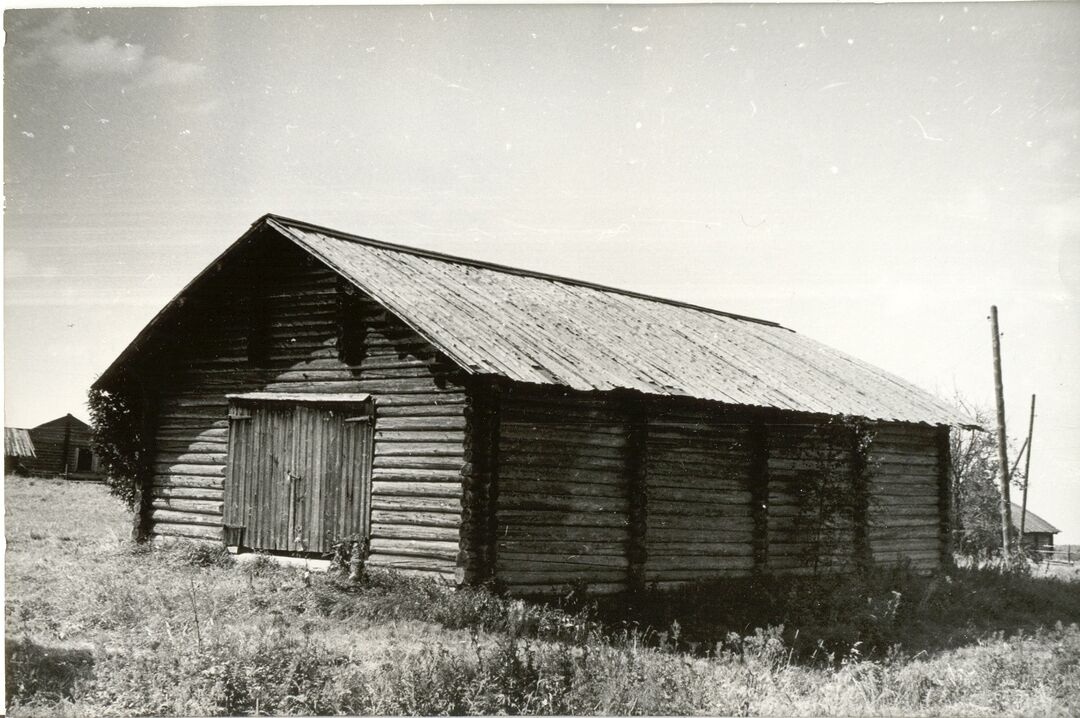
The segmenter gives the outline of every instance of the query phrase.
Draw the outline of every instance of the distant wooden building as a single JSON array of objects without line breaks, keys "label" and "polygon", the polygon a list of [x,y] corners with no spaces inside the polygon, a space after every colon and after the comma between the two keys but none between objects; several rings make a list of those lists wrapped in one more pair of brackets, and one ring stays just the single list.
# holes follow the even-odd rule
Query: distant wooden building
[{"label": "distant wooden building", "polygon": [[5,473],[24,474],[29,472],[24,463],[36,457],[33,442],[27,429],[5,427]]},{"label": "distant wooden building", "polygon": [[[1024,520],[1022,543],[1024,547],[1037,550],[1052,550],[1054,546],[1054,535],[1061,531],[1048,522],[1029,510]],[[1014,503],[1012,507],[1011,518],[1015,530],[1019,532],[1021,528],[1021,518],[1023,511],[1022,507]]]},{"label": "distant wooden building", "polygon": [[24,462],[31,473],[41,475],[60,475],[76,478],[94,479],[100,476],[99,464],[91,449],[90,442],[91,430],[89,426],[69,413],[64,416],[44,423],[28,430],[36,451],[36,456]]},{"label": "distant wooden building", "polygon": [[948,426],[970,421],[932,396],[894,376],[770,322],[583,282],[375,241],[267,214],[166,306],[94,384],[97,389],[132,391],[149,410],[146,429],[154,436],[154,468],[139,526],[148,537],[223,540],[254,550],[311,555],[329,551],[336,540],[361,535],[370,539],[370,563],[471,584],[491,579],[513,593],[552,593],[580,581],[599,593],[761,572],[796,573],[849,566],[857,561],[906,562],[930,572],[949,559]]}]

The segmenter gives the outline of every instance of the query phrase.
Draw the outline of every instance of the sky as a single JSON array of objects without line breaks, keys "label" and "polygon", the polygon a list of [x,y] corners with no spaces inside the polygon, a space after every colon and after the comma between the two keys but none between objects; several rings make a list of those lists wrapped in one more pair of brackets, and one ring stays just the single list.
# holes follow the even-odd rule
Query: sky
[{"label": "sky", "polygon": [[1038,393],[1028,506],[1063,530],[1057,541],[1080,543],[1080,84],[1080,4],[1034,3],[890,5],[234,7],[170,9],[10,10],[5,13],[4,142],[4,424],[30,427],[68,412],[86,419],[86,389],[165,302],[262,214],[275,212],[379,239],[575,277],[772,320],[896,373],[931,391],[993,409],[990,305],[1000,307],[1007,417],[1016,446],[1026,433],[1030,394]]}]

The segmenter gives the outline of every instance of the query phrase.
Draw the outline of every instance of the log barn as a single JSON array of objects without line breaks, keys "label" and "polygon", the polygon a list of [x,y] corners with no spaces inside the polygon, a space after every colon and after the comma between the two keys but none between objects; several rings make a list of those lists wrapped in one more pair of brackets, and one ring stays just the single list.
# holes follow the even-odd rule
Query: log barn
[{"label": "log barn", "polygon": [[128,392],[137,398],[152,456],[137,520],[140,535],[156,540],[223,540],[239,549],[315,557],[350,537],[367,538],[367,564],[437,577],[459,585],[489,582],[513,594],[545,594],[579,584],[601,594],[759,573],[788,574],[903,561],[930,572],[949,560],[948,431],[969,420],[922,389],[775,323],[585,282],[367,239],[275,215],[265,215],[166,305],[95,383],[95,391]]},{"label": "log barn", "polygon": [[1021,530],[1021,516],[1024,516],[1023,529],[1021,540],[1022,547],[1036,552],[1041,551],[1052,551],[1054,547],[1054,535],[1061,532],[1046,520],[1030,511],[1025,512],[1020,505],[1012,503],[1010,516],[1014,530],[1019,534]]},{"label": "log barn", "polygon": [[100,478],[98,461],[91,448],[91,426],[69,413],[61,417],[41,424],[30,429],[29,434],[36,450],[36,455],[32,458],[24,460],[24,464],[31,473],[37,475],[66,476],[70,478],[91,479]]}]

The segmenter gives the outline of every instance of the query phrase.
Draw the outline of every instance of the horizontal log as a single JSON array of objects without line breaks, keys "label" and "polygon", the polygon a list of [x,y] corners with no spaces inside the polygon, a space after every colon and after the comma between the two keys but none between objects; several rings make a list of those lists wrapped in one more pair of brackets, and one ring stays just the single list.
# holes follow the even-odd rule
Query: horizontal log
[{"label": "horizontal log", "polygon": [[451,417],[377,417],[376,422],[376,429],[382,431],[397,429],[420,430],[428,429],[433,430],[463,430],[465,426],[465,419],[461,416],[453,416]]},{"label": "horizontal log", "polygon": [[223,440],[227,439],[229,430],[227,426],[223,428],[191,429],[177,429],[159,428],[155,433],[155,437],[160,441],[184,441],[193,443],[198,442],[208,442],[218,439]]},{"label": "horizontal log", "polygon": [[402,456],[417,456],[432,457],[436,456],[449,457],[463,457],[464,449],[462,443],[444,442],[375,442],[375,457]]},{"label": "horizontal log", "polygon": [[157,452],[154,457],[157,464],[172,465],[186,465],[224,466],[226,462],[226,453],[220,450],[212,452],[187,453],[181,454],[170,452]]},{"label": "horizontal log", "polygon": [[700,438],[690,441],[663,440],[649,435],[647,442],[647,454],[650,460],[665,461],[679,463],[683,462],[706,463],[719,462],[744,463],[748,461],[749,453],[746,447],[734,440],[722,442],[718,442]]},{"label": "horizontal log", "polygon": [[629,540],[629,532],[627,526],[582,527],[578,526],[531,526],[517,523],[498,526],[498,542],[531,543],[537,544],[589,546],[605,544],[616,545],[625,545]]},{"label": "horizontal log", "polygon": [[190,419],[204,421],[208,419],[213,420],[219,420],[227,415],[227,407],[224,407],[219,404],[207,406],[176,407],[171,409],[163,407],[157,416],[157,421],[159,422],[169,419]]},{"label": "horizontal log", "polygon": [[507,554],[509,556],[546,556],[556,558],[567,556],[626,556],[629,542],[625,536],[616,541],[571,541],[550,539],[546,540],[520,540],[516,538],[504,538],[500,536],[496,543],[497,555]]},{"label": "horizontal log", "polygon": [[620,513],[611,514],[605,513],[582,513],[578,512],[564,513],[540,512],[528,509],[516,510],[502,505],[500,500],[497,515],[498,523],[500,531],[509,526],[520,526],[543,527],[553,529],[567,527],[627,527],[629,522],[627,515]]},{"label": "horizontal log", "polygon": [[576,467],[601,466],[620,472],[625,470],[626,462],[625,450],[620,448],[574,445],[564,445],[552,442],[532,442],[528,444],[504,441],[499,446],[501,460],[523,465],[564,466]]},{"label": "horizontal log", "polygon": [[927,469],[923,470],[900,469],[891,471],[866,471],[868,483],[872,485],[893,484],[914,484],[937,485],[940,479],[939,471]]},{"label": "horizontal log", "polygon": [[681,501],[671,501],[650,495],[647,510],[649,514],[696,516],[711,516],[736,518],[746,516],[748,512],[748,504],[732,504],[714,503],[702,504],[688,503]]},{"label": "horizontal log", "polygon": [[499,472],[500,479],[507,478],[525,480],[536,480],[558,482],[563,481],[581,483],[607,483],[613,485],[626,485],[628,481],[627,476],[623,472],[604,469],[580,468],[554,468],[543,466],[526,466],[518,464],[504,464],[500,463]]},{"label": "horizontal log", "polygon": [[626,413],[602,408],[589,408],[576,401],[549,404],[537,402],[524,403],[506,399],[500,407],[501,415],[511,421],[544,423],[551,422],[562,425],[583,423],[588,424],[595,423],[613,426],[624,426],[627,420]]},{"label": "horizontal log", "polygon": [[715,556],[669,555],[655,555],[650,553],[647,558],[645,564],[646,575],[654,573],[697,570],[696,571],[726,570],[749,569],[753,567],[753,557],[749,553],[745,556]]},{"label": "horizontal log", "polygon": [[179,396],[172,399],[167,399],[162,402],[161,406],[163,415],[167,415],[172,411],[178,409],[185,409],[191,407],[217,407],[221,409],[223,414],[227,407],[227,399],[222,395],[205,395],[201,396]]},{"label": "horizontal log", "polygon": [[506,550],[496,552],[496,573],[500,573],[502,569],[517,571],[550,571],[554,572],[571,571],[596,568],[607,570],[614,569],[624,569],[629,566],[629,559],[624,555],[578,554],[557,555],[549,553],[525,553]]},{"label": "horizontal log", "polygon": [[154,497],[152,501],[152,508],[170,510],[187,513],[193,513],[206,514],[214,516],[221,516],[223,512],[223,501],[182,499],[170,497]]},{"label": "horizontal log", "polygon": [[462,495],[462,488],[461,483],[452,483],[448,482],[440,483],[422,482],[372,481],[372,496],[413,496],[436,497],[455,497],[460,499]]},{"label": "horizontal log", "polygon": [[155,497],[200,500],[204,500],[221,502],[223,499],[223,490],[216,488],[179,488],[163,486],[151,486],[151,494]]},{"label": "horizontal log", "polygon": [[378,413],[380,417],[432,417],[437,416],[448,417],[463,416],[464,404],[432,404],[430,405],[381,406]]},{"label": "horizontal log", "polygon": [[151,533],[159,536],[197,538],[215,540],[220,542],[222,537],[222,530],[220,525],[214,526],[204,525],[178,524],[162,522],[155,522],[151,528]]},{"label": "horizontal log", "polygon": [[750,530],[753,526],[753,520],[749,512],[742,516],[720,516],[710,515],[698,516],[688,515],[684,512],[679,512],[668,514],[660,514],[651,509],[646,516],[650,532],[657,530],[688,530],[719,531],[724,530],[740,532],[746,530]]},{"label": "horizontal log", "polygon": [[647,470],[647,485],[651,488],[659,490],[672,489],[702,490],[719,493],[729,492],[746,492],[749,484],[748,477],[714,476],[695,476],[691,475],[677,476],[656,474]]},{"label": "horizontal log", "polygon": [[200,514],[169,510],[157,509],[153,509],[150,513],[151,520],[155,523],[162,523],[195,524],[220,526],[222,522],[221,516],[213,516],[205,514]]},{"label": "horizontal log", "polygon": [[443,379],[428,378],[408,379],[377,379],[360,381],[356,383],[356,390],[373,394],[392,393],[398,394],[413,393],[434,393],[445,390],[449,393],[459,393],[462,389],[462,385],[452,377],[448,376]]},{"label": "horizontal log", "polygon": [[499,476],[499,490],[501,495],[547,493],[551,495],[594,497],[627,498],[628,494],[627,486],[604,483],[586,483],[532,479],[517,479],[513,477]]},{"label": "horizontal log", "polygon": [[408,540],[374,537],[370,540],[369,547],[371,552],[376,554],[415,557],[427,557],[448,560],[455,560],[460,549],[457,541]]},{"label": "horizontal log", "polygon": [[941,514],[940,508],[936,506],[920,506],[916,507],[884,505],[872,503],[868,521],[870,526],[886,521],[890,518],[923,518],[929,520],[937,520]]},{"label": "horizontal log", "polygon": [[877,465],[884,466],[915,466],[938,467],[938,460],[936,456],[920,456],[909,454],[894,454],[871,451],[868,462],[872,467]]},{"label": "horizontal log", "polygon": [[225,473],[225,466],[220,464],[216,465],[171,463],[169,462],[155,461],[153,465],[156,473],[165,474],[176,474],[192,476],[224,477]]},{"label": "horizontal log", "polygon": [[429,406],[433,405],[442,406],[464,405],[466,393],[445,393],[419,394],[388,394],[375,397],[376,406],[382,411],[390,407]]},{"label": "horizontal log", "polygon": [[461,483],[461,468],[454,469],[434,468],[395,468],[375,467],[372,472],[373,479],[384,481],[399,481],[438,482]]},{"label": "horizontal log", "polygon": [[940,559],[940,547],[936,547],[932,549],[916,550],[889,551],[882,549],[875,552],[875,560],[880,561],[890,558],[897,557],[915,562],[926,562],[937,563]]},{"label": "horizontal log", "polygon": [[456,527],[451,528],[422,525],[408,525],[404,524],[376,523],[372,520],[371,531],[371,537],[407,539],[419,539],[439,541],[458,541],[460,537],[460,530]]},{"label": "horizontal log", "polygon": [[933,537],[920,539],[897,540],[870,540],[870,548],[873,553],[887,554],[899,551],[905,552],[914,551],[923,551],[940,550],[943,546],[942,536]]},{"label": "horizontal log", "polygon": [[512,493],[500,492],[498,499],[499,509],[562,512],[606,512],[624,514],[629,510],[629,499],[608,497],[581,497],[543,494],[539,493]]},{"label": "horizontal log", "polygon": [[599,437],[604,434],[619,437],[624,443],[627,432],[626,427],[621,424],[600,423],[596,424],[574,424],[573,422],[561,423],[556,416],[548,417],[546,421],[541,421],[539,416],[536,420],[527,417],[513,418],[504,414],[500,414],[500,434],[520,436],[524,438],[530,435],[534,436],[538,434],[553,438],[557,438],[563,435],[571,435]]},{"label": "horizontal log", "polygon": [[195,435],[204,430],[213,429],[228,429],[228,420],[223,409],[221,417],[217,419],[201,418],[182,419],[165,416],[156,425],[157,432],[185,432]]},{"label": "horizontal log", "polygon": [[871,485],[869,493],[871,497],[896,497],[895,503],[903,503],[910,499],[920,498],[937,500],[939,496],[937,486],[921,484],[892,484],[882,485]]},{"label": "horizontal log", "polygon": [[157,451],[179,453],[189,452],[210,453],[220,453],[225,454],[227,450],[227,438],[195,441],[187,441],[171,439],[162,439],[155,436],[155,447]]},{"label": "horizontal log", "polygon": [[659,500],[669,502],[673,501],[686,502],[698,502],[706,504],[731,504],[745,506],[748,511],[751,501],[751,495],[749,491],[743,490],[733,490],[729,487],[705,488],[678,488],[667,486],[655,486],[650,483],[647,489],[648,501]]},{"label": "horizontal log", "polygon": [[[391,472],[402,470],[451,470],[459,475],[464,462],[463,456],[428,456],[406,455],[388,456],[374,456],[372,464],[375,470],[384,470]],[[385,472],[379,474],[385,476]]]},{"label": "horizontal log", "polygon": [[395,511],[371,510],[371,524],[391,524],[425,526],[451,528],[456,528],[461,525],[460,504],[456,513],[444,512],[414,511]]},{"label": "horizontal log", "polygon": [[704,542],[647,542],[647,554],[650,560],[655,559],[660,560],[675,559],[681,557],[693,557],[711,561],[728,558],[752,559],[753,549],[752,542],[748,540],[740,543]]},{"label": "horizontal log", "polygon": [[193,488],[212,488],[221,490],[224,486],[224,478],[216,477],[191,476],[179,475],[164,475],[160,474],[154,476],[152,480],[152,485],[156,487]]},{"label": "horizontal log", "polygon": [[422,443],[441,442],[463,445],[465,435],[463,431],[435,431],[375,430],[375,441],[377,446],[389,442],[406,442],[411,443],[418,442]]},{"label": "horizontal log", "polygon": [[371,505],[374,516],[374,511],[389,511],[401,513],[418,513],[431,512],[455,514],[460,514],[462,510],[461,500],[456,497],[447,498],[403,496],[380,496],[372,496]]},{"label": "horizontal log", "polygon": [[501,422],[500,427],[500,437],[503,442],[525,445],[537,443],[552,443],[568,446],[582,446],[603,447],[611,449],[624,449],[627,444],[627,436],[625,430],[593,431],[578,431],[552,426],[536,426],[512,422]]},{"label": "horizontal log", "polygon": [[530,468],[542,468],[554,471],[573,470],[594,470],[607,471],[617,474],[624,472],[626,468],[625,460],[621,457],[616,459],[586,455],[575,455],[568,453],[545,452],[521,453],[510,451],[504,452],[500,450],[500,466]]},{"label": "horizontal log", "polygon": [[740,577],[750,575],[753,567],[717,567],[712,569],[689,569],[675,568],[645,569],[644,574],[645,582],[648,587],[667,588],[675,588],[713,579]]},{"label": "horizontal log", "polygon": [[404,556],[372,552],[367,559],[367,565],[378,567],[401,569],[408,569],[419,571],[447,572],[452,573],[456,565],[454,561],[442,558],[415,556]]},{"label": "horizontal log", "polygon": [[742,547],[748,546],[752,543],[753,535],[752,530],[732,531],[726,531],[722,530],[710,531],[698,529],[684,529],[661,527],[657,527],[650,525],[646,534],[646,544],[651,552],[653,548],[666,547],[678,547],[678,551],[689,550],[693,547],[700,547],[705,550],[713,546]]}]

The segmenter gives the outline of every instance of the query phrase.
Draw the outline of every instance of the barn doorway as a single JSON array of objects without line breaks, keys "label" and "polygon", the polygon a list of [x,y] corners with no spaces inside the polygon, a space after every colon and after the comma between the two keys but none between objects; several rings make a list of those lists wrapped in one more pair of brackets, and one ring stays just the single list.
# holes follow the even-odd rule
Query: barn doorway
[{"label": "barn doorway", "polygon": [[224,501],[225,542],[240,549],[303,555],[330,553],[337,541],[367,537],[369,528],[373,429],[373,408],[368,394],[309,395],[272,393],[229,395],[229,439]]},{"label": "barn doorway", "polygon": [[88,472],[92,471],[92,451],[88,448],[80,447],[76,447],[76,463],[75,472]]}]

